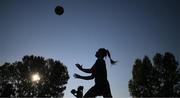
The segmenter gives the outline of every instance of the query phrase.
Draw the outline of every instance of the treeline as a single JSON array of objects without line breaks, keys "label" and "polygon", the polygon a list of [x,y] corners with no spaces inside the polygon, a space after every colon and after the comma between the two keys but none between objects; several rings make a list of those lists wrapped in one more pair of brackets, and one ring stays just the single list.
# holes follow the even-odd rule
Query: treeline
[{"label": "treeline", "polygon": [[[29,55],[22,57],[22,61],[17,61],[11,64],[10,63],[6,63],[2,65],[0,65],[0,97],[63,97],[64,93],[63,92],[66,88],[65,83],[66,85],[69,78],[69,76],[67,68],[64,64],[59,61],[51,59],[44,59],[44,57],[31,55],[32,56],[27,56]],[[32,75],[34,74],[38,74],[40,79],[41,80],[36,81],[32,81]]]},{"label": "treeline", "polygon": [[175,58],[175,56],[171,53],[167,52],[163,55],[159,53],[157,53],[154,57],[152,63],[148,56],[145,56],[143,60],[139,59],[136,59],[135,63],[133,66],[132,75],[132,79],[129,80],[129,89],[131,96],[136,97],[180,97],[180,70],[179,65]]}]

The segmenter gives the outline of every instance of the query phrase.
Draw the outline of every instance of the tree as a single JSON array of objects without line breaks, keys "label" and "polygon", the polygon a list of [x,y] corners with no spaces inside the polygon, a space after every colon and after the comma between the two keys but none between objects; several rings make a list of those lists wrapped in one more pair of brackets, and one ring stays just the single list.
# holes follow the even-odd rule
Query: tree
[{"label": "tree", "polygon": [[180,97],[180,68],[177,66],[179,65],[174,56],[172,53],[167,52],[163,55],[162,55],[159,53],[156,54],[153,59],[153,65],[147,56],[145,56],[143,60],[139,59],[136,59],[135,63],[133,66],[132,77],[133,78],[129,80],[129,87],[130,95],[134,97]]},{"label": "tree", "polygon": [[[68,72],[67,69],[68,68],[59,61],[56,61],[52,59],[46,59],[46,60],[42,57],[38,56],[34,56],[32,55],[30,56],[24,56],[22,59],[22,61],[17,61],[11,64],[10,63],[6,63],[1,66],[0,67],[0,97],[63,97],[64,93],[63,92],[66,88],[65,83],[66,85],[69,78]],[[31,75],[35,74],[37,75],[39,80],[32,80],[33,76]]]}]

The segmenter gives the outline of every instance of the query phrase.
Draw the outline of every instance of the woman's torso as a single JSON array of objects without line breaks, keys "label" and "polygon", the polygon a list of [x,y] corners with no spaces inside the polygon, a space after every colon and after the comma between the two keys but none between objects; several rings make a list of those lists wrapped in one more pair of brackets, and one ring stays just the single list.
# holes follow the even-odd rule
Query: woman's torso
[{"label": "woman's torso", "polygon": [[107,84],[108,83],[107,78],[107,73],[105,61],[102,59],[97,59],[96,62],[93,67],[95,70],[93,74],[95,75],[95,85],[102,86]]}]

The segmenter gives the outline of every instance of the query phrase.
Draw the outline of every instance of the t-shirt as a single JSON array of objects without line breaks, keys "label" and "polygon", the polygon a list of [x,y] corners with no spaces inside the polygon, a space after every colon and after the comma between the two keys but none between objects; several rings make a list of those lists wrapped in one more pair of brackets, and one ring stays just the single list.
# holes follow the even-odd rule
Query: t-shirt
[{"label": "t-shirt", "polygon": [[91,69],[92,73],[95,77],[95,85],[101,86],[106,85],[107,81],[108,83],[107,78],[107,73],[106,64],[104,60],[102,59],[97,59],[95,63]]}]

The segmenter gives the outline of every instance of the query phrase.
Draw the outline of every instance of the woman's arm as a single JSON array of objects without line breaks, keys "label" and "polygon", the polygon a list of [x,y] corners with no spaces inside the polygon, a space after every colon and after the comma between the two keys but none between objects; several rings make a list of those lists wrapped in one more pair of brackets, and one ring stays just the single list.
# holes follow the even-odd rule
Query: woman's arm
[{"label": "woman's arm", "polygon": [[92,70],[90,69],[86,69],[81,67],[83,66],[79,64],[75,64],[78,69],[86,73],[92,73]]},{"label": "woman's arm", "polygon": [[76,74],[72,75],[76,78],[87,80],[89,80],[94,79],[94,75],[92,73],[91,76],[82,76],[78,74],[74,73]]}]

